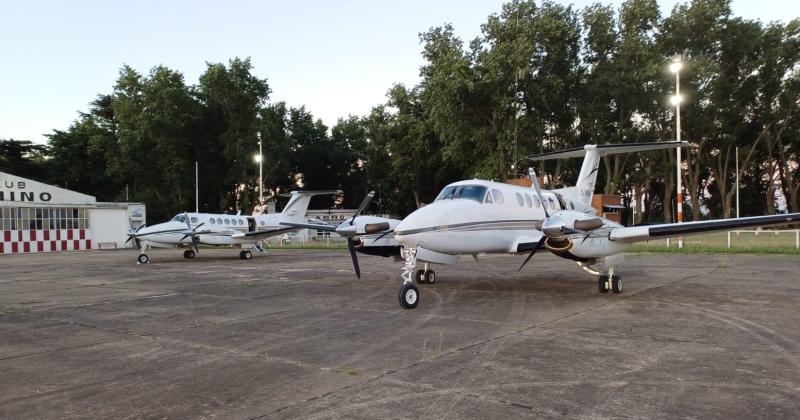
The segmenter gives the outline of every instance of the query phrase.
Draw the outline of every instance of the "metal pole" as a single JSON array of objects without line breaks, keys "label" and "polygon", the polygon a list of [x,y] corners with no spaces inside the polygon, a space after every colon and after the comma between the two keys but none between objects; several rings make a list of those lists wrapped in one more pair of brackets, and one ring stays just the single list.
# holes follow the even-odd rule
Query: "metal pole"
[{"label": "metal pole", "polygon": [[[683,218],[683,211],[682,207],[683,199],[681,177],[682,174],[681,169],[681,147],[677,146],[677,160],[676,164],[677,174],[676,190],[677,200],[677,222],[682,224]],[[679,143],[681,140],[680,109],[680,101],[677,102],[676,109],[676,139]],[[680,98],[679,88],[680,90],[679,71],[674,74],[676,74],[676,96]],[[678,248],[683,248],[683,237],[678,237]]]},{"label": "metal pole", "polygon": [[195,184],[196,206],[195,213],[199,213],[199,182],[198,178],[199,178],[199,169],[198,161],[196,161],[195,164],[195,170],[196,168],[195,175],[196,180]]},{"label": "metal pole", "polygon": [[740,211],[739,213],[740,208],[739,191],[739,166],[738,149],[738,145],[735,149],[736,171],[736,192],[735,190],[736,196],[736,218],[740,218]]},{"label": "metal pole", "polygon": [[731,231],[727,231],[727,248],[730,249],[731,247]]},{"label": "metal pole", "polygon": [[257,133],[259,148],[259,205],[263,205],[263,159],[262,148],[261,133],[259,132]]}]

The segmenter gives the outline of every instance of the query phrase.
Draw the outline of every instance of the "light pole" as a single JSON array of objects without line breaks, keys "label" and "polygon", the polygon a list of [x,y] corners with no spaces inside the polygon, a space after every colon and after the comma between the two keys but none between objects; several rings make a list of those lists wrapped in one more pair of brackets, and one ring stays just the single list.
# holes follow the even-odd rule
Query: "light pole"
[{"label": "light pole", "polygon": [[263,162],[262,164],[263,158],[262,149],[261,132],[256,133],[258,139],[259,151],[258,155],[255,158],[256,162],[258,162],[259,166],[259,206],[263,205]]},{"label": "light pole", "polygon": [[[676,54],[672,59],[670,66],[670,71],[674,73],[676,78],[676,86],[675,95],[671,97],[671,102],[676,108],[676,141],[681,142],[680,110],[680,104],[682,100],[680,93],[680,83],[679,74],[682,67],[682,58],[680,54]],[[676,180],[677,222],[682,224],[683,218],[683,211],[682,206],[683,202],[682,185],[681,178],[682,174],[681,167],[681,148],[679,144],[676,149],[677,153],[676,170],[677,177]],[[678,239],[678,247],[683,248],[683,240],[680,236]]]}]

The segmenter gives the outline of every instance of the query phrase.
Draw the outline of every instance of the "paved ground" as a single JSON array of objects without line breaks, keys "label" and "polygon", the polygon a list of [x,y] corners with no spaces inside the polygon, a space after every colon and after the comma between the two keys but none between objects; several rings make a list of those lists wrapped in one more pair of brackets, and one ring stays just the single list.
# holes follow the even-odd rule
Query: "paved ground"
[{"label": "paved ground", "polygon": [[134,265],[135,252],[124,251],[0,257],[0,418],[373,418],[645,417],[744,418],[800,418],[800,259],[796,256],[714,256],[634,255],[620,270],[626,286],[623,295],[598,295],[594,279],[569,262],[541,253],[520,273],[515,272],[523,257],[504,256],[437,269],[438,284],[423,287],[421,305],[414,311],[401,310],[397,301],[400,265],[378,257],[361,257],[363,279],[355,280],[345,251],[278,251],[243,262],[230,250],[204,251],[196,261],[185,261],[176,250],[151,252],[151,265]]}]

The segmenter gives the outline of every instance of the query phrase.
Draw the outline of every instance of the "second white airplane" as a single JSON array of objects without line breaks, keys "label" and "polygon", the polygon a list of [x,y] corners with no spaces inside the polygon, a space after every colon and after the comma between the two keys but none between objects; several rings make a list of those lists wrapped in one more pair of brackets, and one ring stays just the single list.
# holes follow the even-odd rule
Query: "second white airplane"
[{"label": "second white airplane", "polygon": [[242,248],[239,255],[241,259],[248,260],[253,257],[249,247],[264,253],[261,243],[264,239],[301,228],[282,225],[282,222],[304,222],[310,198],[316,195],[341,194],[341,191],[293,191],[288,202],[281,213],[248,216],[204,213],[180,213],[167,222],[147,227],[142,226],[137,230],[129,232],[129,241],[134,241],[140,252],[137,258],[137,264],[147,264],[150,258],[146,253],[147,246],[168,247],[187,245],[191,248],[184,251],[184,258],[191,259],[196,257],[199,245],[236,246]]}]

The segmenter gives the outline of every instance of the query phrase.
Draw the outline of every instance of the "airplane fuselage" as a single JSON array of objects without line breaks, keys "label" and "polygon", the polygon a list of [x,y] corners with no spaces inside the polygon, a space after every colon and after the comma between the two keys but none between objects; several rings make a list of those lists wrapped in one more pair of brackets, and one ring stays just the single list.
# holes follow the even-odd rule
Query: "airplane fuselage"
[{"label": "airplane fuselage", "polygon": [[231,236],[240,233],[286,228],[278,224],[282,217],[280,213],[252,216],[202,213],[187,213],[177,215],[170,221],[146,227],[138,233],[140,239],[156,246],[191,245],[192,239],[184,234],[188,229],[185,217],[189,217],[189,226],[197,229],[199,243],[209,245],[236,245],[254,243],[254,239],[233,237]]},{"label": "airplane fuselage", "polygon": [[[517,253],[521,244],[538,242],[542,237],[542,232],[537,228],[546,217],[545,206],[550,215],[561,212],[581,217],[596,217],[594,209],[584,204],[552,191],[543,192],[544,204],[531,189],[513,185],[482,180],[467,180],[447,185],[435,201],[411,213],[395,229],[395,239],[407,248],[419,247],[442,254]],[[590,259],[623,252],[628,245],[611,243],[605,238],[592,237],[570,247],[569,251],[560,255],[571,259]],[[605,220],[608,227],[620,225]]]}]

